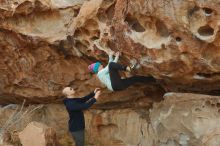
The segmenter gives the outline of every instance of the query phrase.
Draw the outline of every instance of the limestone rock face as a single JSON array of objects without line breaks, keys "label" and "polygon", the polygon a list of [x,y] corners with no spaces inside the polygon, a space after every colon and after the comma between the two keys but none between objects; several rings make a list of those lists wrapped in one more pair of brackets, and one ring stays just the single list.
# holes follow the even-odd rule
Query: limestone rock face
[{"label": "limestone rock face", "polygon": [[[63,146],[74,146],[74,143],[68,131],[68,115],[66,111],[64,106],[60,104],[50,104],[42,106],[40,105],[33,105],[25,107],[21,110],[21,106],[17,105],[11,105],[5,106],[0,108],[0,125],[1,129],[0,134],[0,143],[2,139],[1,134],[3,133],[1,132],[8,133],[9,137],[7,142],[13,144],[20,144],[18,143],[26,144],[30,144],[27,146],[35,146],[29,143],[32,142],[38,146],[47,142],[50,144],[55,142],[56,146],[59,146],[59,142]],[[39,138],[34,141],[33,142],[30,138],[34,136]],[[12,118],[12,115],[16,116],[18,118]],[[43,137],[46,136],[46,138]]]},{"label": "limestone rock face", "polygon": [[19,133],[19,137],[22,145],[25,146],[56,146],[55,141],[56,143],[56,135],[55,131],[51,128],[50,128],[43,124],[36,122],[30,122],[25,129]]},{"label": "limestone rock face", "polygon": [[[219,110],[220,96],[212,96],[196,94],[182,93],[169,93],[164,96],[164,101],[155,104],[150,110],[147,108],[130,108],[105,110],[95,109],[91,109],[85,112],[86,124],[86,144],[93,146],[172,146],[181,146],[179,145],[188,146],[219,146],[219,124],[220,117]],[[30,122],[35,121],[46,124],[47,126],[51,127],[56,131],[58,142],[64,146],[73,146],[74,143],[68,130],[68,115],[63,105],[57,104],[51,104],[34,111],[33,113],[28,116],[23,116],[20,121],[15,124],[8,130],[12,132],[16,131],[21,132]],[[6,121],[15,110],[16,108],[12,106],[1,107],[1,113],[0,125],[2,128]],[[35,129],[34,132],[39,131]],[[23,111],[26,111],[25,107]]]},{"label": "limestone rock face", "polygon": [[[216,146],[220,145],[219,136],[219,112],[220,105],[219,96],[210,96],[201,94],[207,94],[220,95],[220,45],[219,41],[220,9],[220,4],[218,0],[189,0],[185,1],[175,0],[9,0],[0,0],[0,104],[20,103],[25,99],[27,104],[38,103],[61,103],[62,98],[61,91],[65,86],[75,86],[78,97],[86,94],[98,87],[102,87],[102,96],[92,110],[86,112],[86,143],[95,146],[180,146]],[[98,60],[106,65],[108,61],[108,51],[121,51],[120,63],[127,65],[138,63],[137,69],[131,74],[146,75],[152,75],[157,79],[159,84],[147,85],[141,85],[137,84],[123,91],[111,93],[103,88],[95,76],[90,74],[87,69],[88,65]],[[2,107],[0,111],[0,127],[7,128],[11,131],[16,130],[20,132],[32,121],[41,122],[55,129],[60,142],[65,146],[71,146],[73,142],[67,130],[67,124],[68,116],[65,109],[62,105],[50,104],[21,119],[18,124],[8,125],[7,120],[16,109],[13,105]],[[193,92],[197,94],[166,93],[162,102],[163,93],[170,92]],[[123,77],[130,76],[124,72]],[[26,113],[24,108],[21,113]],[[2,128],[0,134],[1,139]]]},{"label": "limestone rock face", "polygon": [[[97,146],[135,146],[139,144],[141,146],[146,146],[146,143],[153,144],[153,140],[154,140],[152,128],[148,126],[149,124],[149,113],[147,109],[139,109],[135,110],[133,109],[128,108],[124,109],[104,110],[97,110],[93,109],[85,112],[86,124],[86,145]],[[48,127],[52,127],[56,132],[58,143],[63,146],[74,146],[74,142],[68,130],[68,115],[64,106],[57,104],[51,104],[38,109],[33,112],[27,116],[23,116],[20,121],[15,124],[7,130],[13,134],[13,131],[17,131],[20,132],[19,136],[20,140],[23,145],[27,144],[34,146],[34,144],[38,144],[38,146],[45,143],[46,139],[43,138],[44,135]],[[1,113],[0,126],[3,127],[10,116],[15,111],[17,107],[8,106],[0,109]],[[35,121],[45,124],[44,126],[37,124],[37,125],[31,122]],[[32,136],[39,137],[34,141],[30,141]],[[21,116],[28,109],[24,108],[24,111],[22,111]]]},{"label": "limestone rock face", "polygon": [[[161,84],[166,91],[185,91],[215,94],[219,94],[220,84],[220,67],[219,20],[220,6],[218,1],[209,0],[205,1],[199,0],[182,1],[176,0],[134,0],[130,1],[126,0],[92,0],[88,1],[80,0],[1,0],[0,5],[0,88],[1,103],[21,102],[24,98],[33,103],[38,103],[55,102],[60,99],[60,90],[65,86],[70,85],[74,85],[78,86],[78,93],[83,94],[95,87],[101,85],[87,72],[87,66],[96,60],[100,60],[105,64],[108,58],[106,52],[111,50],[116,51],[120,51],[122,55],[120,60],[122,64],[139,63],[138,68],[135,74],[146,75],[151,74],[156,78],[162,80]],[[145,91],[131,86],[131,90]],[[105,96],[111,96],[108,92]]]},{"label": "limestone rock face", "polygon": [[143,110],[121,109],[119,110],[97,111],[96,112],[92,111],[86,112],[87,121],[87,134],[88,144],[94,145],[97,146],[139,146],[153,146],[155,138],[154,135],[152,127],[149,124],[149,111],[142,109]]},{"label": "limestone rock face", "polygon": [[165,100],[161,103],[155,104],[150,114],[151,124],[154,131],[157,136],[158,141],[158,145],[169,146],[189,145],[192,146],[216,146],[220,145],[219,135],[219,131],[220,109],[220,100],[219,96],[212,96],[191,94],[169,93],[164,96]]}]

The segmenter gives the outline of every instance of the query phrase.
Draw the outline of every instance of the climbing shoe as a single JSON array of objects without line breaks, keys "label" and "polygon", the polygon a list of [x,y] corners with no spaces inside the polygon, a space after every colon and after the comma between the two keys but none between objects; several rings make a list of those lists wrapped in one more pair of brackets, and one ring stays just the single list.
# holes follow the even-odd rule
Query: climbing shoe
[{"label": "climbing shoe", "polygon": [[134,64],[133,64],[126,67],[126,71],[131,72],[132,71],[136,68],[137,64],[138,63]]}]

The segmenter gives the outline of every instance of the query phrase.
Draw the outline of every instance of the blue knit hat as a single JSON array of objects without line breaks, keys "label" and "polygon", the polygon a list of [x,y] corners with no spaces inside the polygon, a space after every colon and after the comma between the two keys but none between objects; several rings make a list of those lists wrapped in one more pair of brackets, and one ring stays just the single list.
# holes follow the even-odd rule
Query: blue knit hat
[{"label": "blue knit hat", "polygon": [[97,63],[94,63],[88,66],[89,71],[95,73],[97,73],[99,68],[101,64],[100,62],[95,62]]}]

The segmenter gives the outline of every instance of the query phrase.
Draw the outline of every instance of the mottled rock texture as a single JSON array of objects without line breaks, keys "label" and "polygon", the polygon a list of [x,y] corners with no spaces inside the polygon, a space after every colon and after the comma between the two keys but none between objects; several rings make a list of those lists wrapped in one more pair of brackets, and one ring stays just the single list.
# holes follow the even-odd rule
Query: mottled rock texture
[{"label": "mottled rock texture", "polygon": [[182,93],[169,93],[164,96],[165,100],[161,103],[155,104],[150,114],[151,124],[154,131],[157,136],[158,142],[159,145],[168,146],[177,146],[181,145],[186,146],[216,146],[220,145],[219,136],[219,131],[220,109],[220,96],[213,96],[194,94]]},{"label": "mottled rock texture", "polygon": [[[216,0],[107,0],[0,0],[0,104],[22,103],[25,98],[26,104],[41,103],[61,103],[62,98],[61,91],[64,86],[75,86],[79,96],[87,94],[96,87],[102,87],[102,96],[93,109],[86,113],[87,123],[87,144],[98,146],[175,146],[183,145],[198,146],[219,146],[219,140],[219,108],[219,96],[206,96],[202,94],[220,95],[220,36],[219,32],[220,18],[220,2]],[[137,63],[138,67],[133,74],[146,75],[151,75],[158,79],[159,84],[149,85],[135,85],[124,91],[112,93],[103,88],[94,75],[89,74],[87,67],[90,63],[98,60],[106,64],[108,59],[107,53],[111,50],[121,52],[120,63],[127,65]],[[62,105],[48,105],[33,114],[27,116],[15,129],[22,130],[31,121],[39,121],[55,128],[62,144],[66,146],[71,145],[72,140],[67,131],[67,116]],[[4,122],[14,110],[12,104],[11,108],[2,108],[1,122],[2,126]],[[200,94],[166,94],[165,101],[161,100],[165,92],[191,92]],[[161,101],[157,104],[152,108],[152,103]],[[126,72],[123,76],[129,76]],[[11,139],[19,143],[17,139]]]},{"label": "mottled rock texture", "polygon": [[[0,3],[0,49],[0,94],[2,103],[20,102],[25,98],[32,102],[42,103],[60,100],[60,91],[64,86],[73,85],[79,86],[78,93],[84,93],[100,84],[87,72],[87,65],[96,60],[107,63],[107,56],[105,52],[110,50],[122,52],[121,63],[126,64],[137,62],[140,65],[135,74],[147,75],[150,74],[156,78],[162,80],[161,84],[166,91],[179,91],[196,92],[214,94],[219,94],[220,84],[220,73],[219,22],[220,5],[219,1],[207,0],[208,1],[198,0],[183,1],[175,0],[107,0],[92,0],[88,1],[80,0],[9,0],[11,1],[2,0]],[[132,87],[142,93],[147,90]],[[130,98],[135,97],[129,93]],[[107,92],[107,96],[111,96]]]},{"label": "mottled rock texture", "polygon": [[[85,112],[86,122],[86,144],[92,146],[181,146],[220,146],[219,135],[220,129],[219,125],[220,119],[220,96],[212,96],[196,94],[182,93],[169,93],[164,96],[165,100],[155,104],[149,112],[148,108],[137,109],[127,108],[123,109],[101,110],[97,110],[93,109]],[[36,121],[48,125],[49,127],[53,127],[56,132],[58,141],[57,142],[64,146],[73,146],[73,141],[67,129],[68,116],[64,106],[57,104],[49,104],[51,105],[46,105],[33,112],[27,116],[23,116],[20,121],[15,124],[8,129],[11,133],[12,136],[11,141],[15,143],[19,143],[19,140],[16,141],[16,133],[23,130],[26,126],[26,125],[32,121]],[[1,116],[0,123],[1,128],[13,112],[15,112],[16,106],[10,106],[2,107],[0,111]],[[28,108],[33,110],[34,106],[31,107],[23,108],[23,113]]]},{"label": "mottled rock texture", "polygon": [[55,131],[51,128],[43,124],[36,122],[30,122],[25,129],[19,133],[19,138],[21,142],[22,146],[55,146],[56,139],[56,135]]}]

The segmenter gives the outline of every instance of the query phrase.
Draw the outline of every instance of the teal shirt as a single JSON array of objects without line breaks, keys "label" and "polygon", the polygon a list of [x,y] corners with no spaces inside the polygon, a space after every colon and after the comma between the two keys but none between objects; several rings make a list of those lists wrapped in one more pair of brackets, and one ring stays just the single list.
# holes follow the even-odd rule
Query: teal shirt
[{"label": "teal shirt", "polygon": [[107,90],[113,91],[110,78],[109,69],[109,63],[112,62],[116,62],[117,64],[119,57],[120,56],[116,56],[114,60],[113,61],[113,56],[109,55],[109,58],[108,65],[97,73],[97,76],[98,78],[101,82],[103,84],[109,89]]}]

